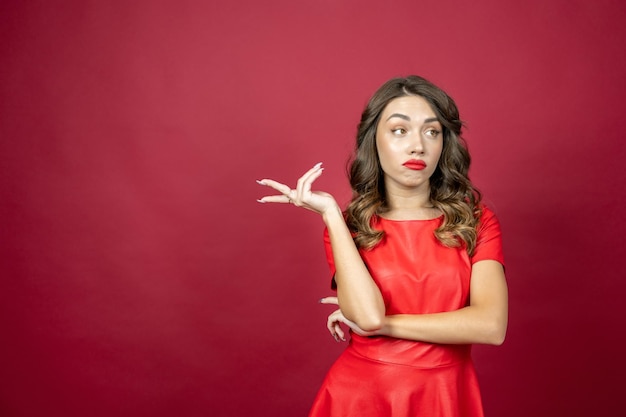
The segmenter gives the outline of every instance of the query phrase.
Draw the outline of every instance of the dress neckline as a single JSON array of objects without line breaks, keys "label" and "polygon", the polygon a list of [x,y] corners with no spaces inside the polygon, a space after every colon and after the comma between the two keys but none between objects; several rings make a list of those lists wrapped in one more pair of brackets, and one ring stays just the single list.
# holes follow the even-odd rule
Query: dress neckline
[{"label": "dress neckline", "polygon": [[413,222],[430,222],[440,220],[444,217],[444,213],[440,215],[431,219],[390,219],[377,215],[378,219],[382,221],[390,222],[394,223]]}]

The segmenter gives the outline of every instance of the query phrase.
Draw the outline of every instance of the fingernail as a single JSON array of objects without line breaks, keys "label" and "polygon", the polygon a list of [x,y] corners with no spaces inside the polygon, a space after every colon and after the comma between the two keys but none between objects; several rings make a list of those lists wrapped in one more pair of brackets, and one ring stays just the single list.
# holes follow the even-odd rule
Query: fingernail
[{"label": "fingernail", "polygon": [[264,185],[266,185],[264,181],[262,180],[256,180],[257,184]]},{"label": "fingernail", "polygon": [[264,203],[262,204],[267,203],[265,201],[261,199],[260,199],[255,200],[260,203]]},{"label": "fingernail", "polygon": [[323,303],[324,298],[320,298],[318,301],[318,303]]},{"label": "fingernail", "polygon": [[322,163],[323,162],[321,162],[317,163],[314,167],[315,169],[319,169],[321,167]]}]

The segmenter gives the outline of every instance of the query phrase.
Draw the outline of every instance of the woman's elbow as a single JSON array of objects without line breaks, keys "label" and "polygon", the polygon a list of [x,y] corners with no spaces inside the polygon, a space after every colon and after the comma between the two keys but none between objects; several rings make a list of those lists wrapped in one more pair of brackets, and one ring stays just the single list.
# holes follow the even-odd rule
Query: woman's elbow
[{"label": "woman's elbow", "polygon": [[487,344],[498,346],[502,345],[504,342],[506,337],[506,333],[505,332],[501,332],[501,333],[493,335],[492,336],[489,340]]},{"label": "woman's elbow", "polygon": [[490,345],[499,346],[503,344],[505,340],[506,336],[507,327],[506,323],[498,323],[500,322],[491,324],[489,331],[485,333],[486,338],[485,343]]},{"label": "woman's elbow", "polygon": [[381,316],[373,314],[370,316],[362,317],[356,320],[355,319],[355,324],[361,329],[366,332],[375,332],[379,330],[383,327],[384,321],[384,316]]}]

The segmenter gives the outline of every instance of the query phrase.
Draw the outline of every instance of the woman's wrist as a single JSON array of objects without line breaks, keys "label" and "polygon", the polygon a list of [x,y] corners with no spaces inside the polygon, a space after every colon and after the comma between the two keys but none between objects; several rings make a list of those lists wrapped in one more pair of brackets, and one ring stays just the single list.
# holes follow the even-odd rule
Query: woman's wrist
[{"label": "woman's wrist", "polygon": [[390,316],[384,316],[382,320],[381,326],[375,333],[380,336],[390,336]]},{"label": "woman's wrist", "polygon": [[338,205],[333,205],[335,206],[330,208],[323,213],[322,214],[322,218],[327,227],[332,227],[333,223],[340,222],[345,225],[345,221],[341,210]]}]

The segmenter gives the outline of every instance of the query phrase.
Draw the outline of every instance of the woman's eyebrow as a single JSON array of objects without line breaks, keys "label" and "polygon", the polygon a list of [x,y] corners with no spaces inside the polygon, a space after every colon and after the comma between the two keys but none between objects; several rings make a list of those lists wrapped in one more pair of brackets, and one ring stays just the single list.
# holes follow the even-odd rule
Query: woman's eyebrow
[{"label": "woman's eyebrow", "polygon": [[395,113],[388,117],[387,121],[394,117],[397,117],[403,119],[407,121],[411,121],[411,119],[410,117],[403,114]]},{"label": "woman's eyebrow", "polygon": [[[398,113],[394,113],[388,117],[387,121],[394,117],[397,117],[403,119],[407,121],[411,121],[411,119],[409,116],[402,114]],[[432,117],[431,118],[427,118],[422,122],[424,123],[428,123],[435,122],[439,121],[437,117]]]}]

